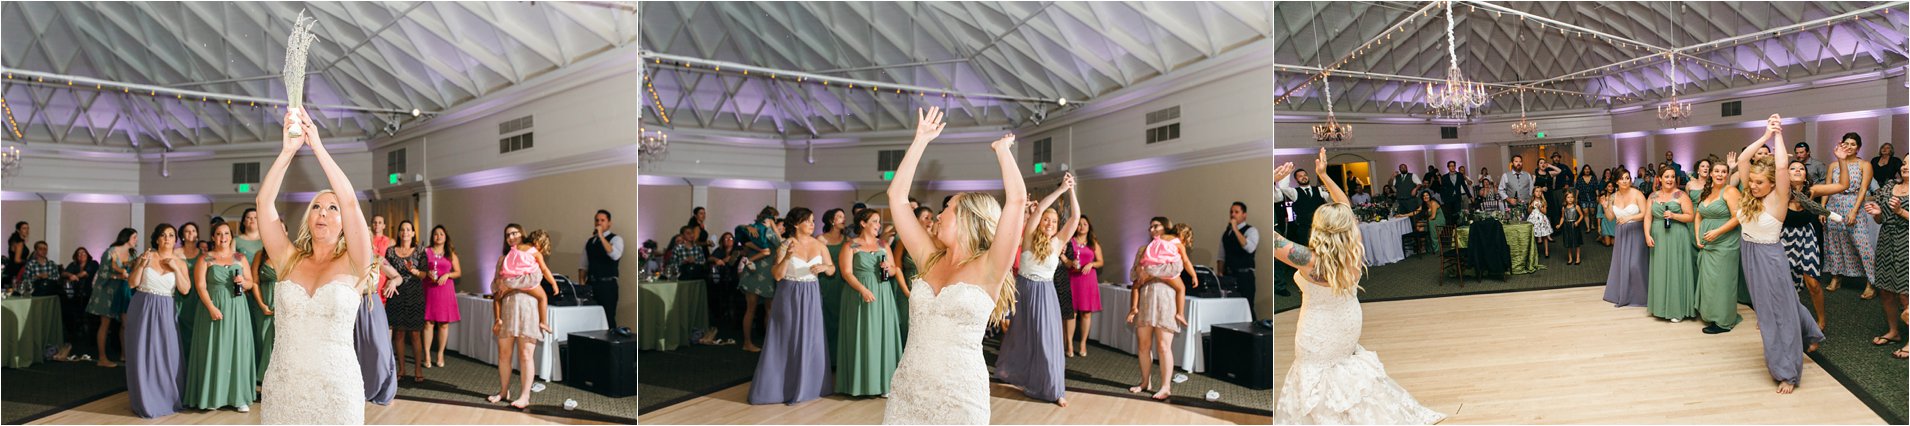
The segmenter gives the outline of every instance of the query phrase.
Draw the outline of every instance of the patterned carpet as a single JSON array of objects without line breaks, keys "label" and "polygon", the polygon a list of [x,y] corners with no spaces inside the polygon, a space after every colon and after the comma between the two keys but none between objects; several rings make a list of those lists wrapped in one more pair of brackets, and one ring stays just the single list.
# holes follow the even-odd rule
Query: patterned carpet
[{"label": "patterned carpet", "polygon": [[[51,362],[20,369],[6,369],[0,379],[0,390],[4,390],[4,398],[0,398],[0,419],[6,424],[19,424],[28,417],[81,404],[125,390],[125,368],[99,368],[90,363],[67,363]],[[426,382],[418,384],[407,378],[401,381],[398,405],[407,399],[507,410],[511,409],[507,404],[487,404],[483,398],[498,390],[497,368],[451,352],[445,367],[425,369]],[[637,397],[612,398],[555,382],[546,382],[544,391],[533,393],[531,413],[542,415],[579,418],[617,423],[634,423],[637,409]],[[562,403],[567,399],[575,399],[580,403],[576,411],[563,410]]]},{"label": "patterned carpet", "polygon": [[[644,351],[639,356],[639,404],[643,413],[747,382],[753,374],[758,355],[742,351],[739,345],[724,346],[690,346],[671,351]],[[1067,365],[1066,385],[1070,391],[1081,391],[1146,400],[1144,395],[1129,395],[1125,388],[1141,382],[1135,356],[1092,342],[1087,357],[1064,358]],[[1201,374],[1187,374],[1187,381],[1175,384],[1173,402],[1180,405],[1201,406],[1270,416],[1272,404],[1271,389],[1255,390]],[[990,339],[985,341],[984,357],[993,366],[999,341]],[[1209,389],[1222,394],[1214,403],[1205,401],[1203,395]],[[727,337],[735,331],[724,332]]]},{"label": "patterned carpet", "polygon": [[[1813,358],[1890,424],[1905,424],[1910,382],[1910,363],[1889,357],[1893,346],[1870,346],[1870,337],[1884,334],[1886,328],[1885,315],[1878,300],[1861,300],[1862,282],[1846,283],[1840,291],[1826,293],[1827,340]],[[1370,279],[1362,283],[1361,302],[1368,302],[1502,292],[1537,290],[1577,286],[1604,285],[1612,250],[1589,240],[1583,248],[1583,265],[1565,266],[1562,247],[1554,243],[1552,259],[1540,259],[1547,269],[1533,274],[1512,276],[1505,279],[1468,280],[1463,287],[1438,283],[1438,259],[1434,256],[1418,256],[1396,263],[1370,268],[1368,277],[1386,277],[1383,281]],[[1302,299],[1296,290],[1288,297],[1275,296],[1275,312],[1298,308]],[[1808,296],[1800,290],[1799,299],[1808,305]]]}]

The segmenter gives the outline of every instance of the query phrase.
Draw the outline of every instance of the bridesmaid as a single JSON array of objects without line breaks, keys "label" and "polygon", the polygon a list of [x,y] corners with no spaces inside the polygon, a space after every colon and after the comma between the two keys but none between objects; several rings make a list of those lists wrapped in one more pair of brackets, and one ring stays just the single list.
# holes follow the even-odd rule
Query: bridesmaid
[{"label": "bridesmaid", "polygon": [[[834,369],[837,354],[835,349],[839,347],[839,333],[842,295],[848,292],[846,281],[839,273],[818,277],[819,290],[822,297],[821,303],[827,347],[831,368]],[[847,219],[844,210],[838,208],[826,211],[821,217],[823,232],[818,236],[827,246],[827,255],[831,257],[832,264],[843,265],[842,259],[837,257],[846,240],[844,236]]]},{"label": "bridesmaid", "polygon": [[1696,245],[1699,250],[1697,262],[1697,307],[1699,318],[1708,324],[1702,331],[1707,334],[1730,332],[1742,319],[1737,310],[1739,299],[1738,284],[1741,280],[1738,220],[1735,213],[1741,202],[1741,193],[1731,181],[1732,173],[1728,165],[1714,162],[1702,175],[1696,177],[1704,182],[1697,210],[1701,218]]},{"label": "bridesmaid", "polygon": [[266,251],[260,249],[252,259],[250,267],[256,279],[251,292],[254,308],[251,312],[255,339],[256,358],[255,363],[255,377],[261,382],[265,372],[269,366],[275,338],[274,312],[277,281],[276,271],[271,265],[269,257]]},{"label": "bridesmaid", "polygon": [[[1068,270],[1069,282],[1073,296],[1072,300],[1074,315],[1063,320],[1064,338],[1064,350],[1069,357],[1087,355],[1087,342],[1092,323],[1092,314],[1102,311],[1097,271],[1103,264],[1101,247],[1092,231],[1091,221],[1084,215],[1079,217],[1074,235],[1069,240],[1070,250],[1061,258]],[[1079,340],[1075,337],[1079,329]]]},{"label": "bridesmaid", "polygon": [[[174,248],[178,238],[172,225],[162,223],[155,228],[149,252],[138,258],[132,269],[131,284],[137,291],[126,309],[125,342],[127,366],[126,374],[129,403],[134,414],[143,418],[162,417],[183,410],[181,389],[184,385],[184,359],[177,333],[177,309],[172,297],[188,292],[186,278],[190,274]],[[122,240],[131,233],[122,230]]]},{"label": "bridesmaid", "polygon": [[254,280],[248,271],[246,257],[234,250],[231,227],[228,223],[220,222],[212,226],[213,247],[197,264],[193,279],[197,301],[203,308],[195,310],[194,331],[185,371],[188,391],[185,395],[185,406],[208,410],[230,406],[242,413],[249,412],[249,404],[257,399],[255,384],[257,380],[255,337],[244,292],[252,289]]},{"label": "bridesmaid", "polygon": [[[1001,343],[996,362],[996,376],[1003,381],[1020,388],[1025,395],[1041,401],[1051,401],[1065,408],[1068,404],[1065,395],[1065,374],[1061,338],[1054,333],[1061,330],[1059,307],[1052,280],[1066,241],[1063,235],[1073,235],[1078,222],[1079,207],[1078,198],[1073,190],[1075,182],[1071,173],[1064,175],[1060,186],[1040,202],[1035,211],[1039,213],[1039,219],[1030,222],[1026,230],[1019,256],[1019,269],[1016,281],[1015,320],[1010,322]],[[1064,223],[1052,206],[1064,192],[1069,194],[1070,215]],[[1057,232],[1056,227],[1061,223],[1068,224]]]},{"label": "bridesmaid", "polygon": [[454,279],[461,278],[461,261],[444,225],[437,225],[432,229],[430,245],[425,251],[432,273],[437,278],[425,285],[425,319],[428,323],[424,330],[425,368],[435,367],[444,367],[444,353],[449,337],[448,326],[460,320]]},{"label": "bridesmaid", "polygon": [[[361,301],[355,322],[353,340],[354,350],[360,369],[366,400],[374,404],[388,406],[395,398],[398,381],[396,372],[397,364],[392,346],[393,339],[384,302],[374,295],[366,294]],[[378,255],[376,265],[377,273],[381,280],[399,279],[398,271]],[[395,286],[380,290],[383,295],[395,290]]]},{"label": "bridesmaid", "polygon": [[842,274],[848,287],[841,294],[842,315],[839,346],[833,348],[838,355],[836,376],[839,391],[848,395],[865,396],[887,395],[890,390],[890,379],[899,362],[902,347],[898,324],[903,320],[895,310],[895,278],[899,270],[880,241],[882,222],[877,210],[865,209],[857,212],[851,234],[855,237],[848,240],[838,258],[852,259],[850,274]]},{"label": "bridesmaid", "polygon": [[1777,146],[1783,146],[1780,118],[1774,113],[1767,122],[1767,133],[1744,149],[1738,161],[1747,165],[1739,169],[1739,180],[1746,183],[1748,195],[1739,208],[1738,217],[1741,224],[1741,263],[1753,301],[1767,369],[1771,377],[1778,382],[1777,394],[1790,394],[1799,383],[1804,353],[1816,350],[1825,337],[1813,320],[1809,311],[1798,302],[1795,289],[1789,285],[1790,272],[1784,260],[1786,254],[1779,240],[1782,216],[1788,216],[1785,206],[1793,190],[1788,174],[1777,174],[1775,170],[1788,168],[1789,156],[1773,155],[1751,160],[1755,149],[1774,136]]},{"label": "bridesmaid", "polygon": [[765,341],[755,370],[747,401],[752,405],[801,403],[834,393],[828,360],[817,275],[835,273],[836,269],[823,241],[812,236],[815,229],[815,216],[808,208],[796,207],[788,213],[783,241],[775,254],[775,263],[771,271],[777,280],[776,297],[772,301],[766,326]]},{"label": "bridesmaid", "polygon": [[[176,252],[186,263],[185,275],[179,278],[185,280],[189,292],[182,297],[174,298],[179,331],[178,336],[183,348],[188,348],[193,341],[192,336],[193,328],[198,312],[203,310],[196,293],[191,293],[195,288],[197,268],[203,254],[196,244],[199,232],[198,226],[194,223],[189,222],[179,226],[177,230],[179,235],[176,245]],[[195,394],[195,382],[188,380],[182,390],[186,395]]]},{"label": "bridesmaid", "polygon": [[[131,260],[136,252],[137,231],[132,228],[122,228],[114,242],[102,255],[102,272],[95,275],[94,290],[86,308],[86,312],[100,317],[96,343],[99,354],[97,366],[110,368],[120,366],[108,357],[107,339],[114,321],[122,321],[121,340],[122,357],[126,351],[124,316],[128,311],[132,295],[128,282],[134,272]],[[176,322],[176,309],[172,320]]]},{"label": "bridesmaid", "polygon": [[414,381],[418,383],[424,382],[422,370],[426,359],[422,342],[422,332],[424,325],[425,296],[424,281],[432,280],[424,251],[419,247],[415,224],[408,220],[400,222],[397,244],[386,251],[384,260],[396,270],[399,281],[390,285],[396,293],[385,300],[389,323],[393,333],[394,359],[398,366],[397,376],[403,376],[404,366],[403,358],[408,348],[412,349]]},{"label": "bridesmaid", "polygon": [[[1646,201],[1644,195],[1632,185],[1620,185],[1615,193],[1610,196],[1603,208],[1611,213],[1614,219],[1616,231],[1615,241],[1603,299],[1620,307],[1646,306],[1648,297],[1647,273],[1652,259],[1647,244],[1648,235],[1643,227],[1646,216],[1643,205]],[[1630,170],[1618,170],[1619,182],[1629,182],[1632,178]]]},{"label": "bridesmaid", "polygon": [[1645,240],[1651,251],[1647,308],[1653,316],[1677,322],[1694,315],[1696,302],[1694,284],[1695,249],[1692,244],[1683,243],[1695,240],[1689,224],[1696,216],[1689,197],[1678,187],[1677,170],[1666,168],[1658,173],[1656,189],[1650,197],[1651,219],[1645,226],[1648,230]]},{"label": "bridesmaid", "polygon": [[[375,257],[383,258],[394,242],[387,234],[387,223],[384,215],[375,215],[371,218],[372,240]],[[380,276],[379,281],[379,294],[382,302],[395,294],[389,290],[391,286],[387,277]]]}]

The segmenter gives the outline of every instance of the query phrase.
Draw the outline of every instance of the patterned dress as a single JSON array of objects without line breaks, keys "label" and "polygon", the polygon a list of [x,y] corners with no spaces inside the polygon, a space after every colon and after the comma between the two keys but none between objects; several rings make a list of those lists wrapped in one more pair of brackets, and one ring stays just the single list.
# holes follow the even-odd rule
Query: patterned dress
[{"label": "patterned dress", "polygon": [[413,249],[410,256],[400,256],[398,247],[386,250],[385,259],[396,270],[402,281],[390,284],[397,286],[398,293],[386,300],[389,327],[400,330],[417,331],[422,329],[425,315],[425,291],[422,277],[411,274],[413,268],[422,269],[429,268],[424,249]]},{"label": "patterned dress", "polygon": [[[1828,207],[1831,211],[1844,214],[1856,209],[1858,213],[1846,220],[1858,221],[1854,224],[1846,224],[1834,221],[1827,221],[1824,254],[1827,259],[1827,273],[1847,277],[1873,277],[1873,239],[1869,231],[1862,222],[1871,220],[1868,214],[1857,208],[1857,199],[1867,185],[1853,183],[1845,191],[1831,195]],[[1842,169],[1842,181],[1853,182],[1861,177],[1863,162],[1853,162]]]},{"label": "patterned dress", "polygon": [[1805,210],[1792,210],[1786,215],[1782,225],[1781,241],[1793,274],[1794,287],[1802,288],[1805,276],[1816,277],[1822,275],[1819,245],[1814,228],[1817,224],[1815,215],[1806,214]]},{"label": "patterned dress", "polygon": [[[1907,239],[1907,219],[1888,210],[1888,202],[1893,199],[1910,206],[1910,197],[1891,195],[1886,199],[1878,200],[1880,207],[1884,207],[1884,212],[1880,215],[1879,247],[1884,249],[1876,253],[1876,278],[1873,285],[1878,289],[1899,294],[1906,292],[1906,287],[1910,287],[1910,276],[1905,269],[1910,265],[1910,259],[1905,259],[1910,252],[1906,247]],[[1884,186],[1888,188],[1894,185]]]}]

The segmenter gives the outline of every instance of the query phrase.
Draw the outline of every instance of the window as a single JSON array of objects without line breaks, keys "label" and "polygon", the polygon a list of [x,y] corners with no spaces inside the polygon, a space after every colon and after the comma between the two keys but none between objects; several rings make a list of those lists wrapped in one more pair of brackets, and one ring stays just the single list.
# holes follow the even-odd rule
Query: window
[{"label": "window", "polygon": [[397,174],[406,173],[406,150],[401,148],[387,153],[387,173]]},{"label": "window", "polygon": [[259,162],[251,162],[247,163],[233,163],[233,167],[232,184],[255,184],[261,182]]},{"label": "window", "polygon": [[878,152],[878,171],[896,171],[900,162],[906,153],[905,150],[882,150]]},{"label": "window", "polygon": [[1052,162],[1052,137],[1038,139],[1032,143],[1033,151],[1033,162],[1038,163]]}]

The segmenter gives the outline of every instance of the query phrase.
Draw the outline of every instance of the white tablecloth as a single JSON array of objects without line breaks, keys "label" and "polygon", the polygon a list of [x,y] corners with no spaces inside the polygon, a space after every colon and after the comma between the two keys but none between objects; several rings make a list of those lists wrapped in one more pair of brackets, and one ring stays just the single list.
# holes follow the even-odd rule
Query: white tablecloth
[{"label": "white tablecloth", "polygon": [[[1198,333],[1210,331],[1212,325],[1253,321],[1246,298],[1205,298],[1189,297],[1186,302],[1188,326],[1180,333],[1176,333],[1173,347],[1176,365],[1190,372],[1205,372],[1203,349],[1199,343]],[[1132,290],[1102,282],[1100,289],[1103,311],[1094,315],[1089,338],[1107,345],[1132,353],[1137,353],[1134,327],[1126,323]]]},{"label": "white tablecloth", "polygon": [[1365,262],[1367,266],[1377,266],[1397,262],[1404,259],[1404,252],[1402,239],[1403,235],[1412,232],[1412,223],[1406,218],[1395,218],[1377,222],[1362,223],[1358,225],[1362,234],[1363,244],[1365,252]]},{"label": "white tablecloth", "polygon": [[[490,326],[495,320],[494,311],[491,301],[480,296],[459,293],[457,301],[462,319],[450,327],[451,339],[446,343],[448,349],[493,365],[497,365],[497,343]],[[567,341],[568,335],[573,332],[604,330],[609,328],[601,306],[551,306],[547,315],[554,336],[549,336],[535,348],[534,356],[537,368],[536,375],[547,380],[558,381],[563,380],[561,368],[558,368],[558,352],[556,343]]]}]

